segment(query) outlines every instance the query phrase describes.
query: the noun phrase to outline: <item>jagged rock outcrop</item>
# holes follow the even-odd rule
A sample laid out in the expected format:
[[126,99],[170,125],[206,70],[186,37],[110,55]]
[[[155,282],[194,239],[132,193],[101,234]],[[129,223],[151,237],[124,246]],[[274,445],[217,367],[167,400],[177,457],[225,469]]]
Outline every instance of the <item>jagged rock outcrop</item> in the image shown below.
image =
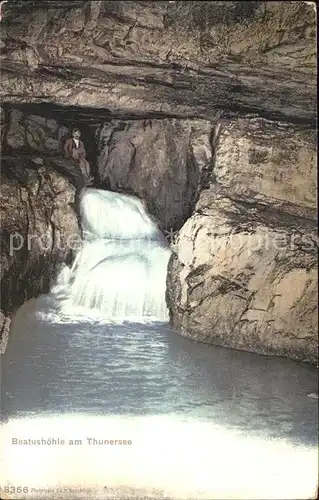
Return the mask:
[[60,124],[54,119],[42,116],[23,113],[20,109],[12,107],[7,109],[1,108],[1,148],[3,152],[14,154],[21,152],[34,154],[38,153],[45,156],[62,155],[62,149],[65,140],[70,137],[70,130],[66,127]]
[[59,266],[62,262],[71,261],[80,241],[80,230],[76,211],[77,195],[84,184],[83,176],[75,160],[63,158],[61,153],[64,139],[69,136],[69,129],[51,117],[25,113],[18,108],[5,106],[1,111],[1,282],[0,340],[2,350],[9,332],[12,313],[27,299],[47,292],[55,277]]
[[196,199],[200,175],[205,166],[210,164],[211,158],[211,147],[212,123],[205,121],[165,119],[144,121],[112,122],[103,124],[97,131],[98,152],[99,152],[97,163],[99,180],[102,186],[117,191],[131,192],[144,200],[148,209],[156,218],[162,229],[167,231],[179,229],[192,212]]
[[4,109],[1,106],[0,109],[0,141],[1,147],[0,151],[1,153],[2,149],[3,138],[5,130],[6,122],[5,123],[6,118]]
[[77,218],[74,208],[75,198],[75,188],[63,177],[47,166],[39,166],[35,164],[33,169],[29,168],[23,170],[25,177],[18,179],[13,177],[8,173],[1,175],[1,191],[2,195],[1,206],[1,304],[0,327],[1,337],[5,337],[8,332],[12,312],[26,300],[39,294],[48,292],[60,264],[72,260],[73,254],[79,247],[81,240],[81,236]]
[[241,120],[222,124],[215,143],[214,160],[192,217],[183,226],[173,246],[174,254],[169,263],[167,296],[172,324],[186,336],[219,345],[274,355],[281,355],[305,361],[316,362],[318,353],[317,278],[318,264],[316,226],[316,138],[313,132],[263,120]]
[[276,2],[238,1],[195,2],[171,1],[152,2],[106,1],[51,2],[28,0],[12,0],[4,5],[1,26],[1,71],[0,94],[3,101],[15,103],[36,102],[99,108],[112,115],[154,117],[158,116],[195,117],[214,119],[221,110],[225,116],[254,113],[273,119],[283,119],[316,122],[316,13],[312,5],[302,1]]
[[[70,129],[52,117],[52,112],[47,116],[27,113],[16,107],[5,106],[5,108],[1,108],[0,118],[1,130],[1,161],[3,171],[20,182],[27,184],[28,172],[28,168],[34,169],[36,165],[44,164],[48,167],[52,168],[65,177],[75,186],[80,189],[85,184],[82,172],[77,162],[72,159],[64,158],[63,153],[63,147],[65,142],[71,135]],[[20,108],[24,109],[24,105]]]
[[59,125],[56,120],[46,118],[42,116],[32,115],[25,115],[18,109],[12,108],[9,112],[8,123],[4,133],[4,147],[10,150],[19,151],[29,151],[38,152],[47,155],[54,155],[61,154],[64,139],[70,137],[70,132],[68,128]]

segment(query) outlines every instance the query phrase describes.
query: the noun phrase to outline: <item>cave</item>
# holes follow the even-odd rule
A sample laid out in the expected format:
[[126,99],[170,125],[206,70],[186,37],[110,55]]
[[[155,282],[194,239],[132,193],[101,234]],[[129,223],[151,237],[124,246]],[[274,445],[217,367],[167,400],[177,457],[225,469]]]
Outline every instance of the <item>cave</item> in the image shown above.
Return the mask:
[[[27,498],[64,498],[66,490],[77,498],[198,498],[317,498],[318,305],[316,7],[314,2],[226,1],[128,1],[86,0],[58,1],[10,0],[0,3],[1,273],[0,346],[3,425],[0,429],[0,446],[9,456],[5,460],[4,495],[20,493]],[[73,146],[69,158],[65,151],[66,141]],[[90,167],[89,176],[84,169],[87,160]]]
[[[45,120],[54,120],[59,126],[65,128],[64,136],[58,138],[60,149],[43,151],[38,156],[44,156],[43,160],[58,158],[63,158],[63,146],[67,138],[71,137],[71,132],[74,128],[79,127],[85,139],[86,154],[89,162],[92,167],[93,176],[97,177],[97,154],[95,136],[94,138],[95,131],[102,123],[110,121],[110,116],[107,112],[101,113],[94,109],[83,109],[80,107],[57,106],[53,104],[20,104],[16,105],[5,101],[2,105],[3,115],[8,117],[13,109],[20,112],[22,117],[31,116],[39,117]],[[26,142],[18,151],[7,143],[5,136],[8,127],[5,126],[5,119],[3,116],[4,137],[2,151],[2,159],[4,162],[4,172],[6,172],[6,162],[10,162],[16,155],[16,164],[21,161],[30,162],[36,156],[34,148]],[[70,174],[64,164],[60,168],[60,172],[64,172],[72,181],[76,183],[77,177],[75,172],[72,177],[73,169]],[[58,164],[54,167],[59,169]],[[39,151],[41,147],[39,144]]]
[[[112,114],[107,110],[74,106],[62,106],[51,104],[14,104],[5,101],[2,105],[2,162],[3,174],[19,178],[20,182],[27,184],[28,168],[34,167],[34,162],[41,160],[66,177],[78,188],[84,187],[81,171],[74,162],[64,158],[63,147],[67,139],[72,138],[72,130],[78,126],[81,132],[93,180],[92,186],[99,188],[136,195],[145,201],[149,210],[158,222],[162,230],[178,231],[191,214],[195,204],[200,178],[200,169],[192,152],[188,150],[192,145],[187,143],[188,139],[187,134],[194,135],[193,128],[200,130],[201,122],[173,119],[169,116],[141,115]],[[161,193],[151,192],[147,178],[138,185],[130,179],[130,171],[136,169],[136,155],[140,156],[144,154],[134,143],[135,141],[144,143],[143,147],[151,146],[151,142],[157,139],[159,134],[163,134],[161,147],[164,149],[167,165],[166,179],[162,179]],[[118,178],[113,178],[109,172],[104,172],[105,151],[109,147],[109,163],[115,163],[121,174]],[[176,194],[169,182],[182,173],[176,172],[177,162],[185,177],[183,186],[175,186]],[[185,145],[185,151],[178,151],[178,143],[168,136],[178,132]],[[26,130],[15,138],[15,127]],[[181,208],[173,207],[175,197]],[[150,161],[156,163],[156,151]],[[203,130],[207,125],[203,120]],[[205,164],[206,171],[210,166]]]

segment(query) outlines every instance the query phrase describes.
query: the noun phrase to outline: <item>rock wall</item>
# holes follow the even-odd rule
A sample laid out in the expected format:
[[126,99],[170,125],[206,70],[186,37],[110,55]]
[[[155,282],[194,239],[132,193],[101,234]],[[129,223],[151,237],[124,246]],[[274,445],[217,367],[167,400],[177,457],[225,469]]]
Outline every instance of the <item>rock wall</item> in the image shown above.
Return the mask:
[[101,108],[113,115],[125,117],[198,117],[212,121],[220,111],[229,116],[257,113],[268,118],[292,121],[316,121],[316,15],[312,5],[301,1],[276,2],[268,1],[218,1],[214,2],[166,1],[155,2],[135,1],[69,1],[49,3],[29,0],[17,0],[4,4],[0,38],[1,75],[0,94],[3,102],[28,103],[53,103],[62,105]]
[[180,231],[173,245],[174,253],[169,263],[167,297],[173,326],[190,338],[225,346],[273,355],[281,355],[304,361],[316,362],[318,354],[317,277],[316,192],[316,140],[315,133],[282,124],[256,119],[221,124],[215,144],[214,156],[206,186],[201,192],[193,214]]
[[13,153],[23,152],[38,153],[47,156],[53,156],[62,155],[62,149],[64,141],[70,136],[70,130],[66,127],[58,123],[55,119],[37,115],[23,113],[19,108],[7,108],[6,110],[1,107],[1,137],[2,151]]
[[37,114],[33,114],[29,107],[29,112],[25,112],[17,107],[11,107],[7,105],[0,108],[1,158],[2,169],[12,178],[14,178],[23,184],[27,184],[28,180],[28,168],[34,169],[38,165],[44,164],[65,177],[77,188],[82,188],[84,185],[84,179],[77,162],[63,157],[63,148],[65,140],[71,136],[70,129],[51,116],[53,111],[46,116],[42,116]]
[[60,264],[72,260],[74,251],[78,248],[81,236],[77,218],[74,208],[76,190],[66,179],[46,165],[40,166],[34,164],[33,168],[23,168],[24,175],[22,179],[12,176],[10,171],[2,172],[1,181],[2,200],[0,209],[1,225],[1,296],[0,329],[1,349],[4,349],[12,312],[29,298],[48,292]]
[[211,139],[213,124],[207,121],[165,119],[159,120],[114,121],[104,124],[98,129],[96,134],[99,152],[97,161],[98,175],[101,186],[116,191],[122,191],[131,193],[145,200],[148,209],[158,222],[163,230],[167,232],[179,229],[191,214],[195,204],[200,176],[202,172],[211,161]]

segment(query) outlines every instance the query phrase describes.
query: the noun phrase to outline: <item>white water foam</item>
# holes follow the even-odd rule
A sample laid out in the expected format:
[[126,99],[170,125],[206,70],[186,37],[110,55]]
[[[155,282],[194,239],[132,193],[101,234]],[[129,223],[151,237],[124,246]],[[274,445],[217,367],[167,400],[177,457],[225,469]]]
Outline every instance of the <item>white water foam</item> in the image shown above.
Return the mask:
[[124,239],[151,239],[159,239],[159,231],[157,227],[147,214],[144,205],[142,201],[132,196],[96,189],[86,189],[82,195],[81,208],[82,225],[84,230],[97,238]]
[[85,238],[84,245],[77,255],[71,270],[65,267],[61,272],[53,291],[56,295],[64,292],[65,298],[62,303],[62,313],[68,316],[74,316],[86,310],[98,312],[104,317],[111,319],[126,319],[135,320],[143,318],[155,318],[159,320],[168,320],[168,314],[165,299],[167,265],[171,252],[157,226],[146,213],[143,203],[135,197],[99,190],[89,189],[84,192],[81,202],[81,214]]

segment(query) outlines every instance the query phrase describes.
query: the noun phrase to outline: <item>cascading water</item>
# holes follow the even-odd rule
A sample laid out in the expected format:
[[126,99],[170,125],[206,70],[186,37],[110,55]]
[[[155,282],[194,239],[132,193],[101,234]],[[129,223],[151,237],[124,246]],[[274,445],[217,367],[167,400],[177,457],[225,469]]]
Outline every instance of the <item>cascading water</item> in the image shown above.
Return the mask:
[[85,189],[81,201],[81,215],[84,240],[82,249],[78,253],[71,269],[65,267],[61,272],[58,279],[58,285],[53,291],[62,290],[66,295],[66,299],[62,302],[64,311],[69,311],[75,308],[94,310],[109,318],[117,319],[148,318],[159,320],[166,320],[168,316],[165,298],[167,264],[171,253],[163,236],[156,225],[147,214],[142,202],[134,197],[96,189]]

